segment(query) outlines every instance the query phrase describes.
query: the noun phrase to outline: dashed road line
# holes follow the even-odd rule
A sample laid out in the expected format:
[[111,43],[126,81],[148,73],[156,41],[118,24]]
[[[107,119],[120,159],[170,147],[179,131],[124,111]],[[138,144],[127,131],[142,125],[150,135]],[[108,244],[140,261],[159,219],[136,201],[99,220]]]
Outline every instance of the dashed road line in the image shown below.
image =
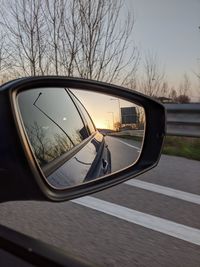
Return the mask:
[[200,230],[195,228],[190,227],[180,224],[164,219],[151,215],[134,210],[112,203],[92,197],[87,196],[78,199],[72,200],[72,202],[104,213],[118,218],[141,226],[161,233],[183,240],[191,243],[200,246]]
[[147,182],[142,181],[137,179],[133,179],[126,182],[124,183],[131,186],[132,186],[150,191],[161,194],[178,199],[179,199],[196,204],[200,205],[200,197],[199,195],[186,192],[159,185]]

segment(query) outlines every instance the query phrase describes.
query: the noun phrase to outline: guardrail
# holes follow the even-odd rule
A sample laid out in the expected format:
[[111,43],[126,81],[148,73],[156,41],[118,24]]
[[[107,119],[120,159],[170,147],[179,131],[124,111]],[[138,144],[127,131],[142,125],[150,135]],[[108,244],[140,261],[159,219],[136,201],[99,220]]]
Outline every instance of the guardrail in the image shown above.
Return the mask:
[[192,137],[200,137],[200,103],[196,103],[198,104],[165,104],[165,105],[167,112],[167,135],[185,136]]

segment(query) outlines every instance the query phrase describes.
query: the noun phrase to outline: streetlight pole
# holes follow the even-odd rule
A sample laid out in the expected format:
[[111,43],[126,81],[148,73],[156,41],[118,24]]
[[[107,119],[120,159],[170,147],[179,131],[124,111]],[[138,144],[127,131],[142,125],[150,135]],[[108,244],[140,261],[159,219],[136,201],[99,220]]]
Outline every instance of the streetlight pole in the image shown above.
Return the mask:
[[119,98],[115,99],[112,98],[109,100],[114,101],[118,101],[119,117],[119,122],[121,122],[121,113],[120,102]]
[[112,114],[113,127],[113,131],[114,129],[114,112],[107,112],[111,114]]

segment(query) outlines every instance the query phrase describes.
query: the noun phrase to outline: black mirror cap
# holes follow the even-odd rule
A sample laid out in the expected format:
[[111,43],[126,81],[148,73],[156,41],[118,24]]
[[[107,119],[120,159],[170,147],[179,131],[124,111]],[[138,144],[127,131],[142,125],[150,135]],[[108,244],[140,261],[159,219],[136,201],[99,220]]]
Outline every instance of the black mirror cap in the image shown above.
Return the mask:
[[[7,83],[0,87],[0,120],[1,124],[0,139],[0,189],[0,201],[19,200],[42,200],[63,201],[79,197],[99,191],[125,181],[145,172],[156,166],[159,160],[166,130],[165,121],[165,109],[163,105],[153,99],[135,91],[118,86],[102,82],[78,78],[53,76],[42,76],[40,77],[31,77],[18,79]],[[62,190],[55,189],[48,184],[42,175],[26,140],[22,126],[20,122],[16,101],[17,94],[21,91],[39,87],[67,87],[92,91],[108,94],[128,100],[140,105],[145,109],[146,123],[145,135],[142,150],[139,158],[135,164],[126,169],[84,184]]]

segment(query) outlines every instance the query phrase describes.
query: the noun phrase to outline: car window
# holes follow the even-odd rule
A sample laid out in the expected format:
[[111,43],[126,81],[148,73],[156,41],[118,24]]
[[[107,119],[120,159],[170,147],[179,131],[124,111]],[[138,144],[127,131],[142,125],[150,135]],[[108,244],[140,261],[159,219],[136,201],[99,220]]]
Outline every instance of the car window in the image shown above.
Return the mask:
[[[30,142],[34,150],[36,156],[41,166],[43,166],[66,152],[70,151],[71,149],[79,144],[88,137],[88,133],[85,127],[78,111],[65,89],[45,88],[45,90],[37,89],[23,92],[18,95],[21,114],[23,118],[24,123]],[[72,116],[74,120],[70,120]]]

